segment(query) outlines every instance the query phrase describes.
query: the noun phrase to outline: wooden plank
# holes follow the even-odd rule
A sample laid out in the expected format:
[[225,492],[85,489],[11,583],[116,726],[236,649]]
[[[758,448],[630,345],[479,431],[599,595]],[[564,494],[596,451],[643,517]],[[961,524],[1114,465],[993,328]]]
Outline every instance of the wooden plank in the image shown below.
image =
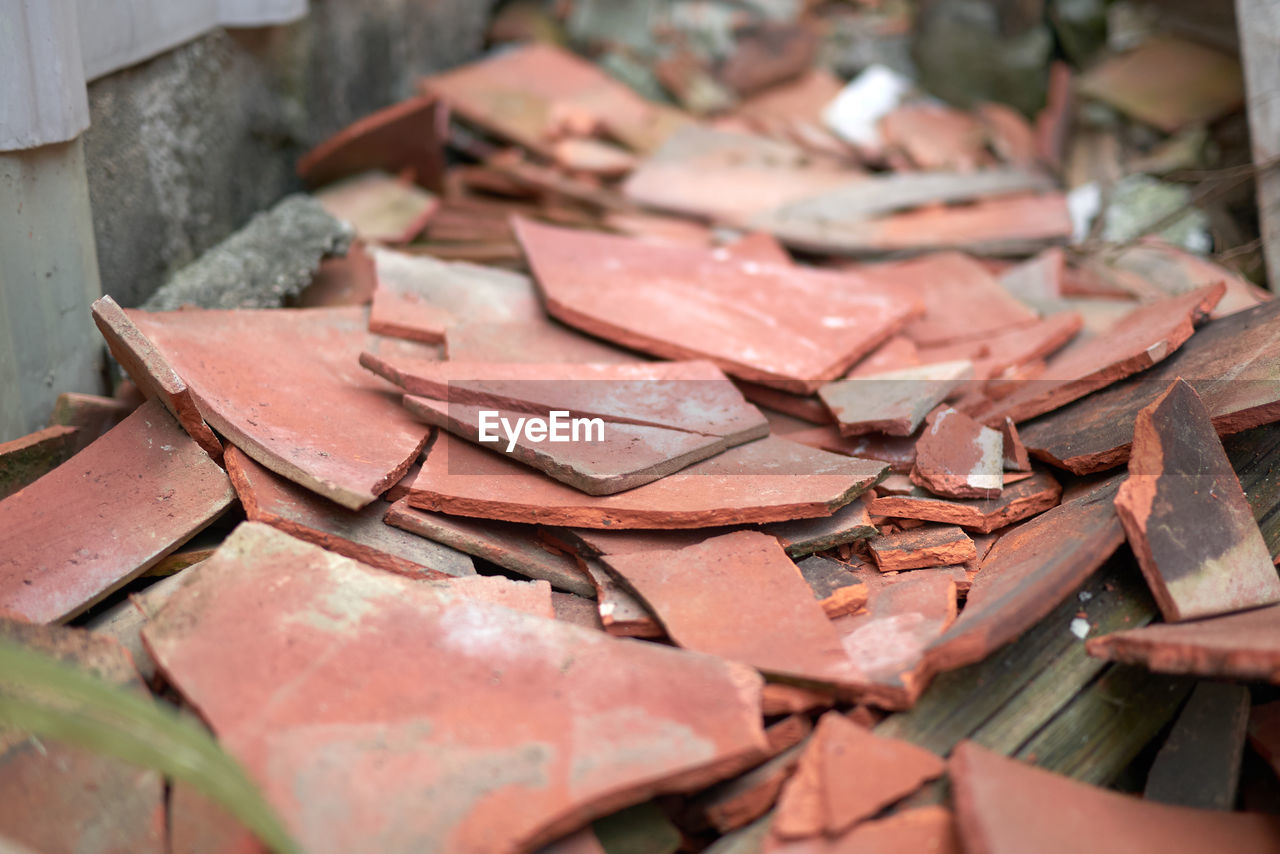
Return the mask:
[[1257,190],[1262,240],[1269,280],[1274,283],[1280,276],[1280,170],[1273,167],[1280,154],[1280,69],[1280,5],[1271,0],[1236,0],[1236,13],[1241,41],[1241,51],[1246,80],[1247,108],[1254,164],[1261,170],[1257,178]]
[[[1113,560],[1023,636],[974,665],[939,675],[910,711],[889,716],[876,727],[878,734],[906,739],[945,756],[961,740],[981,732],[985,744],[1008,752],[1014,751],[1102,669],[1086,660],[1083,640],[1072,632],[1072,623],[1082,611],[1093,635],[1146,624],[1154,614],[1154,606],[1130,557],[1126,554]],[[1010,736],[1000,736],[1000,727],[1008,728]]]
[[1235,801],[1249,719],[1251,702],[1249,689],[1243,685],[1204,681],[1197,685],[1151,767],[1144,792],[1146,799],[1173,805],[1230,811]]
[[1280,421],[1224,438],[1223,443],[1232,465],[1236,472],[1273,558],[1280,558]]

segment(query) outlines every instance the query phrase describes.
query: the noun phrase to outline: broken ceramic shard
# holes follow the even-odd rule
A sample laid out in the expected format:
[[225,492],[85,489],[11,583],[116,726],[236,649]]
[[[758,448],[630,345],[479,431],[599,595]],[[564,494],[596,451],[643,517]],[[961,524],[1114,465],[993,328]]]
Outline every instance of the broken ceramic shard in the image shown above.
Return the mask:
[[335,218],[350,225],[358,237],[370,242],[397,244],[408,243],[420,234],[439,207],[439,200],[429,192],[389,174],[374,171],[348,178],[329,186],[315,194],[317,201]]
[[374,112],[356,121],[315,147],[298,161],[297,173],[309,186],[317,187],[373,169],[398,174],[408,170],[417,184],[435,191],[441,183],[444,164],[443,146],[438,136],[444,112],[436,97],[418,96]]
[[[406,838],[432,838],[455,850],[532,849],[600,816],[660,793],[700,788],[767,748],[759,717],[760,679],[740,666],[655,645],[619,642],[597,632],[450,593],[449,582],[426,584],[369,569],[261,525],[243,524],[143,632],[165,675],[211,726],[224,747],[243,764],[303,847],[319,852],[402,848]],[[388,650],[442,650],[441,654],[388,655]],[[333,809],[309,809],[317,797]],[[393,762],[387,762],[387,745],[395,746]]]
[[879,569],[883,572],[930,567],[957,565],[976,558],[976,551],[973,541],[957,526],[924,526],[872,539],[869,543],[869,550]]
[[590,497],[505,457],[453,439],[446,433],[434,444],[408,498],[412,506],[454,514],[509,521],[592,528],[694,528],[728,524],[783,521],[828,516],[872,486],[886,471],[884,464],[823,453],[780,438],[769,437],[744,444],[657,481],[615,495]]
[[937,495],[950,498],[998,498],[1003,490],[1003,438],[1000,432],[987,428],[955,409],[946,409],[936,415],[924,431],[916,446],[916,458],[911,474],[912,480]]
[[914,434],[929,413],[963,382],[972,376],[973,364],[967,361],[952,361],[921,365],[873,374],[861,373],[856,377],[831,383],[819,389],[819,395],[832,413],[843,435],[855,435],[872,432],[880,432],[895,436],[908,436]]
[[216,518],[236,499],[226,474],[181,428],[158,401],[150,401],[74,458],[26,488],[0,502],[0,616],[36,623],[60,622],[74,616],[148,569]]
[[369,346],[366,310],[357,308],[212,311],[127,312],[130,320],[190,387],[200,413],[238,448],[267,468],[350,509],[361,509],[399,480],[424,445],[430,431],[404,411],[385,383],[360,368],[357,357]]
[[377,280],[371,307],[369,328],[372,332],[434,343],[445,340],[446,331],[457,325],[475,322],[492,323],[540,323],[544,317],[532,283],[527,277],[511,272],[460,262],[446,262],[424,255],[409,255],[387,249],[377,249],[373,251]]
[[417,578],[438,579],[476,574],[470,556],[447,546],[391,527],[383,523],[384,508],[377,503],[356,512],[335,504],[272,473],[232,446],[224,457],[228,473],[249,519],[266,523],[296,537],[371,566]]
[[1236,475],[1219,440],[1203,403],[1188,383],[1178,379],[1163,395],[1137,415],[1128,477],[1114,500],[1130,544],[1164,617],[1169,622],[1206,617],[1280,602],[1280,579]]
[[572,325],[625,346],[673,359],[709,359],[732,376],[798,393],[813,393],[824,381],[833,379],[899,329],[919,310],[914,298],[897,295],[879,283],[855,275],[768,265],[694,248],[648,244],[625,238],[557,228],[520,220],[515,227],[551,314]]

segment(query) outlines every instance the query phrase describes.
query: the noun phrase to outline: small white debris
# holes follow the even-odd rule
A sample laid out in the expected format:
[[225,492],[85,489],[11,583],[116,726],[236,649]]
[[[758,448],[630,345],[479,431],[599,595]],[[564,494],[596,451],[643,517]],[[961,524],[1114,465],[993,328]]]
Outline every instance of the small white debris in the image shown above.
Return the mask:
[[1078,598],[1080,602],[1088,602],[1093,598],[1093,594],[1087,591],[1080,591],[1078,594]]
[[868,147],[877,147],[881,142],[878,126],[880,119],[897,108],[913,87],[913,82],[908,78],[882,65],[871,65],[850,82],[825,108],[822,117],[828,128],[847,142]]
[[1090,630],[1090,625],[1086,619],[1077,617],[1072,620],[1070,626],[1071,632],[1083,641],[1088,635]]

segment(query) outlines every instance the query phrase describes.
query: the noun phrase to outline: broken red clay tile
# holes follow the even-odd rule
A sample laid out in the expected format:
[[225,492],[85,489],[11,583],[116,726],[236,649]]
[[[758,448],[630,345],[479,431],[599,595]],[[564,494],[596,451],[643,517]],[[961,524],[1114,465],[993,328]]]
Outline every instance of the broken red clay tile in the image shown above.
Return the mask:
[[831,427],[820,427],[787,434],[788,440],[829,452],[852,457],[878,460],[887,464],[893,472],[906,473],[910,471],[915,461],[916,438],[912,437],[893,437],[882,434],[867,434],[850,437],[841,436],[837,430]]
[[374,243],[404,244],[420,234],[439,207],[439,200],[431,193],[392,175],[374,171],[342,180],[315,193],[315,199],[333,217],[350,224],[361,239]]
[[1032,455],[1077,474],[1088,474],[1121,465],[1128,459],[1137,413],[1157,399],[1175,379],[1184,378],[1204,401],[1218,435],[1229,435],[1280,419],[1280,386],[1274,379],[1280,372],[1280,299],[1271,301],[1208,323],[1169,358],[1144,373],[1100,391],[1023,426],[1019,432]]
[[755,231],[746,234],[737,240],[722,247],[729,255],[742,260],[753,260],[761,263],[786,266],[793,263],[791,256],[778,240],[771,234],[761,231]]
[[36,623],[61,622],[79,613],[151,567],[226,510],[236,498],[226,475],[157,402],[149,402],[75,457],[25,489],[0,502],[0,616]]
[[1088,640],[1085,649],[1094,657],[1143,666],[1158,672],[1280,684],[1280,606],[1273,606],[1189,622],[1157,624],[1113,633]]
[[517,273],[460,262],[445,262],[426,255],[410,255],[387,249],[374,248],[373,253],[377,284],[373,297],[369,323],[370,332],[433,343],[444,342],[447,329],[455,325],[473,322],[496,323],[539,323],[544,318],[532,281]]
[[268,524],[298,538],[371,566],[419,579],[441,579],[476,574],[470,556],[451,548],[383,523],[384,509],[378,502],[357,512],[335,504],[272,473],[232,446],[223,458],[232,483],[250,520]]
[[886,709],[908,709],[928,684],[925,656],[926,650],[955,620],[957,608],[957,584],[944,569],[910,573],[889,583],[872,584],[866,611],[832,621],[841,634],[844,648],[860,673],[859,698]]
[[1080,851],[1084,839],[1089,850],[1098,854],[1128,854],[1135,851],[1158,851],[1175,854],[1223,850],[1253,854],[1273,854],[1280,849],[1280,817],[1162,805],[1084,783],[997,754],[966,740],[952,754],[950,766],[957,825],[964,851],[974,854],[1024,854],[1031,851],[1056,854]]
[[932,673],[951,670],[979,661],[1030,628],[1088,579],[1120,545],[1125,536],[1114,509],[1114,496],[1121,478],[1115,478],[1090,492],[1005,531],[985,557],[969,591],[964,612],[951,628],[929,646],[928,664]]
[[1006,472],[1031,472],[1032,469],[1028,453],[1020,438],[1016,425],[1012,419],[1006,417],[1000,427],[1003,440],[1003,466]]
[[799,395],[751,382],[735,379],[734,383],[739,389],[747,400],[763,409],[769,409],[814,424],[824,425],[834,423],[834,418],[828,408],[817,395]]
[[1159,363],[1190,339],[1196,326],[1204,322],[1225,291],[1221,282],[1185,295],[1145,304],[1135,309],[1107,331],[1069,347],[1050,360],[1043,375],[1003,390],[990,412],[980,419],[987,423],[999,423],[999,419],[1010,416],[1016,423],[1049,412]]
[[973,541],[957,526],[926,526],[869,540],[868,546],[877,566],[882,572],[944,566],[954,566],[977,558]]
[[777,538],[789,556],[796,558],[875,536],[876,530],[871,520],[865,500],[855,500],[825,517],[771,523],[761,526],[760,530]]
[[290,307],[309,308],[355,306],[370,305],[377,283],[373,259],[365,248],[363,241],[353,240],[345,256],[322,259],[319,267],[311,282],[296,298]]
[[1254,750],[1280,774],[1280,702],[1271,702],[1253,706],[1250,713],[1248,731],[1250,743]]
[[875,484],[885,471],[884,464],[823,453],[784,439],[768,437],[733,448],[660,480],[611,496],[588,496],[509,459],[503,454],[484,450],[442,434],[434,444],[408,499],[411,506],[459,515],[556,526],[598,528],[694,528],[728,524],[759,523],[828,516]]
[[815,837],[773,845],[765,849],[770,854],[839,854],[844,851],[859,854],[904,854],[908,852],[928,852],[932,854],[963,854],[957,837],[951,812],[942,806],[927,806],[897,812],[885,818],[860,823],[847,833],[835,839]]
[[557,588],[588,597],[594,597],[596,589],[571,558],[542,544],[532,527],[486,520],[481,521],[420,510],[409,506],[406,500],[399,499],[386,512],[385,523],[424,538],[438,542],[529,578],[546,580]]
[[[619,642],[590,630],[460,597],[445,584],[422,584],[356,564],[255,523],[239,527],[143,632],[166,676],[212,727],[224,747],[242,763],[298,840],[308,851],[395,850],[407,839],[432,839],[451,850],[527,851],[595,818],[662,793],[697,790],[719,779],[723,769],[765,755],[768,746],[759,723],[759,678],[740,666],[655,645]],[[410,657],[388,653],[408,649],[424,652]],[[396,746],[390,763],[386,745]]]
[[882,281],[896,292],[919,300],[925,307],[924,314],[907,325],[903,334],[920,347],[935,347],[963,341],[983,340],[994,334],[1033,324],[1037,319],[1036,313],[1009,294],[994,276],[972,257],[956,252],[939,252],[917,259],[871,266],[864,265],[848,266],[876,281]]
[[854,365],[846,375],[846,379],[882,373],[887,371],[904,369],[919,364],[918,348],[912,339],[903,334],[899,334],[892,337]]
[[704,247],[714,244],[714,232],[706,225],[681,218],[648,212],[631,212],[623,211],[609,213],[602,218],[602,225],[612,232],[646,240],[683,245]]
[[751,225],[767,228],[787,246],[801,251],[847,255],[929,250],[960,250],[981,254],[1028,254],[1041,248],[1048,242],[1060,242],[1072,234],[1072,225],[1066,199],[1061,193],[1049,192],[1037,195],[1012,195],[984,198],[962,205],[934,205],[876,218],[816,219],[814,213],[806,211],[790,220],[780,213],[767,222],[757,216]]
[[1063,311],[1027,325],[993,333],[983,339],[933,347],[919,348],[918,361],[929,362],[968,359],[974,362],[974,380],[987,380],[1000,377],[1015,369],[1025,370],[1061,349],[1081,331],[1084,321],[1079,312]]
[[923,102],[902,105],[880,119],[878,129],[886,149],[896,149],[902,152],[916,168],[923,170],[971,171],[990,164],[991,159],[986,150],[985,128],[976,116],[942,104]]
[[106,341],[111,354],[148,399],[158,399],[198,444],[215,460],[221,459],[222,445],[204,419],[202,411],[186,382],[173,367],[166,354],[161,352],[135,324],[134,320],[108,294],[92,304],[93,320]]
[[[744,531],[716,537],[685,548],[606,555],[599,559],[648,606],[678,646],[746,663],[777,677],[817,684],[838,684],[848,663],[836,632],[797,569],[774,538],[759,533]],[[769,633],[760,633],[760,626],[774,627]]]
[[1244,102],[1244,85],[1239,60],[1233,55],[1169,35],[1158,35],[1142,41],[1136,48],[1109,57],[1090,69],[1080,80],[1080,90],[1085,96],[1105,102],[1123,113],[1171,134],[1189,125],[1209,123],[1238,109]]
[[973,365],[966,360],[919,365],[875,374],[864,374],[825,385],[817,392],[836,420],[842,435],[858,435],[871,432],[879,432],[894,436],[909,436],[915,433],[931,410],[943,401],[963,382],[972,376]]
[[[70,852],[89,851],[158,854],[167,850],[165,835],[165,781],[159,773],[92,750],[22,733],[8,726],[0,737],[0,835],[8,852]],[[80,670],[129,693],[147,697],[146,690],[126,651],[117,641],[78,629],[0,622],[0,640],[20,646]]]
[[444,126],[444,112],[437,99],[429,96],[417,96],[369,114],[349,125],[311,150],[298,161],[297,174],[309,187],[318,187],[373,169],[398,174],[408,171],[414,181],[425,188],[437,191],[441,189],[444,157],[441,133]]
[[1280,602],[1280,579],[1248,502],[1202,401],[1188,384],[1179,379],[1159,398],[1137,415],[1128,478],[1116,494],[1115,506],[1137,560],[1166,622],[1202,618]]
[[647,208],[676,213],[745,230],[756,230],[751,221],[783,205],[799,202],[837,186],[856,184],[862,176],[845,166],[819,162],[799,146],[786,141],[733,130],[723,130],[700,125],[688,125],[674,132],[654,155],[641,162],[622,187],[627,198]]
[[626,238],[565,229],[518,220],[515,229],[543,294],[548,311],[565,322],[619,344],[670,359],[709,359],[732,376],[799,394],[811,394],[826,380],[832,380],[898,330],[919,308],[914,297],[899,296],[881,284],[860,276],[717,257],[714,250],[647,244]]
[[618,177],[629,173],[636,165],[636,158],[625,150],[598,139],[586,138],[566,138],[555,143],[552,149],[552,154],[557,164],[571,172],[579,172],[606,177]]
[[137,407],[130,403],[113,398],[81,393],[63,393],[57,398],[49,419],[49,426],[63,426],[76,428],[78,432],[72,446],[77,452],[104,434],[130,414]]
[[766,717],[788,714],[795,714],[830,708],[835,704],[835,698],[831,692],[817,690],[779,682],[769,682],[764,685],[761,697],[762,715]]
[[499,606],[548,619],[556,619],[550,584],[541,580],[519,581],[499,576],[473,576],[436,580],[432,583],[465,598]]
[[273,471],[350,509],[361,509],[398,481],[420,452],[430,432],[403,410],[389,386],[359,367],[359,353],[368,348],[367,310],[356,308],[331,309],[191,310],[156,313],[132,311],[128,317],[188,383],[204,417],[248,456]]
[[598,631],[605,631],[597,603],[591,599],[575,594],[553,590],[551,595],[555,619]]
[[796,563],[800,573],[829,618],[834,618],[856,612],[866,604],[868,597],[867,585],[849,570],[836,562],[820,557],[811,557]]
[[1001,160],[1012,165],[1033,169],[1039,159],[1035,131],[1023,115],[1007,105],[995,102],[986,102],[978,105],[975,110],[984,127],[988,144]]
[[1234,271],[1212,260],[1166,243],[1155,237],[1145,237],[1131,245],[1124,246],[1104,255],[1099,259],[1104,265],[1104,272],[1113,272],[1129,281],[1133,275],[1167,295],[1178,295],[1221,281],[1226,284],[1226,292],[1212,314],[1215,319],[1247,309],[1273,298],[1270,292],[1260,288]]
[[599,560],[591,558],[577,558],[576,562],[595,587],[595,595],[601,622],[606,632],[617,637],[631,637],[655,639],[666,637],[667,632],[645,604],[635,597],[627,587],[618,582]]
[[1003,437],[999,432],[986,427],[964,414],[953,409],[947,409],[937,414],[916,444],[916,460],[911,472],[912,481],[941,497],[991,499],[999,497],[1003,490]]
[[552,141],[561,135],[586,136],[600,129],[641,153],[656,149],[673,130],[689,121],[687,116],[672,108],[645,100],[624,84],[608,76],[595,65],[550,44],[531,44],[512,49],[452,70],[419,80],[420,89],[440,96],[459,116],[548,158],[553,155]]
[[878,736],[839,713],[830,711],[821,718],[801,757],[796,772],[783,788],[772,826],[772,834],[785,840],[822,835],[838,836],[890,804],[913,792],[925,782],[941,775],[945,768],[943,759],[906,741]]
[[803,750],[802,745],[796,745],[740,776],[716,785],[698,797],[688,808],[699,818],[701,823],[723,834],[747,825],[766,813],[773,807],[784,784],[794,771]]
[[0,500],[19,491],[55,469],[73,456],[79,444],[80,428],[66,426],[51,426],[8,442],[0,443]]
[[821,126],[823,109],[838,95],[845,83],[827,68],[816,67],[807,70],[801,75],[793,80],[772,86],[741,101],[735,109],[733,114],[750,122],[769,122],[777,120],[798,121]]
[[445,334],[445,351],[450,360],[480,362],[572,363],[586,364],[633,363],[648,361],[648,357],[618,348],[575,331],[548,317],[537,323],[465,323],[449,327]]

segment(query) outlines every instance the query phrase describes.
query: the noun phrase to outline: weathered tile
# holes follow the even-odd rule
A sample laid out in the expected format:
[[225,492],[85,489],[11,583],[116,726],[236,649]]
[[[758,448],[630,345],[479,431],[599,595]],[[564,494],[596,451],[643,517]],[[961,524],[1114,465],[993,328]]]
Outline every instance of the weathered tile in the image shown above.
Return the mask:
[[61,426],[77,428],[77,433],[72,445],[78,452],[127,417],[137,407],[131,403],[111,397],[103,397],[98,395],[67,392],[57,398],[49,419],[49,426]]
[[464,577],[434,580],[430,583],[453,594],[472,600],[486,603],[548,619],[556,619],[551,587],[548,582],[540,580],[519,581],[495,575],[472,575]]
[[911,473],[912,481],[941,497],[995,499],[1003,492],[1003,438],[1000,432],[986,427],[956,409],[947,409],[938,413],[924,430],[916,445],[916,458]]
[[1238,58],[1197,43],[1166,35],[1159,35],[1144,40],[1134,49],[1110,57],[1091,69],[1080,79],[1080,92],[1088,97],[1106,102],[1127,115],[1152,125],[1167,133],[1172,133],[1188,125],[1208,123],[1238,109],[1244,102],[1244,84]]
[[1022,442],[1015,423],[1009,418],[1005,418],[1000,428],[1003,440],[1003,465],[1006,472],[1030,472],[1032,469],[1028,453],[1025,446]]
[[[453,595],[445,582],[424,584],[370,569],[251,522],[239,528],[143,632],[163,671],[257,782],[301,844],[309,851],[398,850],[427,838],[451,850],[521,851],[558,837],[592,819],[664,792],[694,790],[716,780],[723,769],[763,754],[767,747],[759,722],[759,679],[740,666],[651,644],[619,642],[596,632]],[[390,655],[389,651],[444,651],[440,654]]]
[[422,90],[439,96],[463,118],[545,156],[553,156],[551,142],[562,135],[589,136],[599,129],[641,152],[654,150],[678,127],[690,119],[670,107],[646,101],[625,85],[590,63],[562,49],[546,44],[531,44],[496,54],[479,61],[420,80]]
[[384,507],[378,502],[356,512],[335,504],[272,473],[235,448],[228,448],[225,458],[227,471],[249,519],[271,525],[293,536],[371,566],[415,578],[436,579],[476,574],[468,554],[383,523]]
[[823,835],[837,836],[915,790],[926,781],[941,776],[945,766],[941,758],[906,741],[878,736],[839,713],[829,711],[820,720],[804,751],[795,774],[783,787],[772,827],[774,836],[790,839]]
[[477,362],[576,363],[586,364],[629,363],[648,361],[648,356],[618,348],[580,333],[550,318],[546,318],[540,323],[465,323],[449,327],[445,333],[445,350],[450,360]]
[[1113,633],[1089,640],[1086,647],[1090,655],[1128,664],[1137,664],[1162,673],[1190,674],[1203,677],[1280,683],[1280,606],[1274,605],[1249,611],[1182,623],[1158,624]]
[[578,172],[606,177],[618,177],[626,174],[636,167],[636,158],[626,150],[597,139],[585,138],[567,138],[556,142],[553,148],[553,156],[557,164],[571,172]]
[[1136,851],[1156,851],[1177,854],[1227,849],[1260,854],[1280,851],[1280,818],[1252,814],[1224,813],[1157,804],[1087,784],[1004,757],[968,741],[957,747],[950,764],[957,824],[964,851],[982,854],[1021,854],[1031,851],[1059,854],[1079,851],[1085,839],[1089,850],[1101,854],[1118,854]]
[[[800,681],[829,684],[842,682],[847,661],[838,636],[802,576],[774,538],[758,533],[744,531],[712,538],[685,548],[605,555],[599,559],[648,606],[677,645],[749,664],[768,674]],[[773,626],[771,633],[761,633],[760,626]]]
[[1119,481],[1115,478],[1092,491],[1005,531],[987,554],[969,592],[964,613],[946,633],[931,643],[927,659],[933,672],[951,670],[976,662],[1026,631],[1074,591],[1120,546],[1124,534],[1114,509],[1114,497]]
[[785,714],[794,714],[830,708],[836,703],[833,692],[801,687],[797,685],[776,682],[766,683],[762,691],[762,714],[767,717]]
[[819,389],[819,395],[835,417],[842,435],[857,435],[873,431],[895,436],[909,436],[915,433],[928,413],[941,403],[963,382],[972,376],[973,365],[968,360],[933,363],[873,374],[864,374],[828,384]]
[[924,806],[900,811],[881,819],[859,823],[853,829],[837,838],[814,837],[786,842],[769,848],[769,854],[837,854],[841,852],[856,852],[860,854],[903,854],[907,852],[928,852],[932,854],[961,854],[962,849],[956,836],[952,813],[942,806]]
[[[876,178],[866,178],[846,190],[806,200],[752,220],[749,226],[769,230],[792,250],[845,255],[877,254],[900,251],[959,250],[984,254],[1027,254],[1070,237],[1072,226],[1065,195],[1051,192],[1035,195],[1005,195],[961,205],[930,205],[901,213],[871,217],[844,213],[846,208],[897,207],[898,193],[885,193],[882,201]],[[893,176],[895,183],[907,177],[919,182],[923,191],[934,192],[934,185],[924,185],[924,179],[940,179],[956,188],[958,196],[969,198],[977,188],[974,180],[985,173],[957,176],[942,173],[900,174]],[[1022,186],[1028,182],[1017,180],[999,186]],[[917,194],[913,185],[903,198]],[[950,185],[942,188],[950,194]]]
[[830,190],[834,186],[853,185],[865,179],[853,170],[817,163],[800,147],[784,141],[751,134],[690,125],[673,133],[656,153],[642,162],[623,185],[627,198],[651,209],[674,212],[748,229],[754,217]]
[[905,473],[910,471],[915,461],[916,438],[912,437],[895,437],[882,434],[867,434],[849,437],[841,436],[836,429],[824,427],[794,432],[787,435],[789,440],[830,452],[853,457],[879,460],[889,465],[893,472]]
[[1137,413],[1161,395],[1176,378],[1184,378],[1203,400],[1220,435],[1229,435],[1280,419],[1280,386],[1274,382],[1280,371],[1280,300],[1273,300],[1208,323],[1167,359],[1147,371],[1051,413],[1019,428],[1023,439],[1032,455],[1078,474],[1092,473],[1123,464],[1128,458]]
[[799,395],[755,383],[751,383],[739,379],[734,382],[742,392],[745,398],[763,409],[769,409],[814,424],[833,424],[834,419],[829,409],[817,395]]
[[981,338],[951,344],[919,348],[917,359],[922,362],[929,362],[967,359],[974,363],[974,380],[988,380],[1002,377],[1012,370],[1034,365],[1060,350],[1077,336],[1085,324],[1080,312],[1065,310],[1051,314],[1039,321],[995,332]]
[[709,359],[730,375],[797,393],[812,393],[826,380],[834,379],[904,325],[919,308],[914,298],[896,295],[880,284],[856,275],[770,265],[718,256],[714,250],[646,244],[626,238],[562,229],[521,220],[515,228],[541,289],[548,311],[565,322],[619,344],[671,359]]
[[826,517],[769,523],[761,526],[760,530],[777,538],[789,556],[796,558],[874,536],[877,531],[871,520],[866,500],[855,500]]
[[803,749],[803,745],[796,745],[740,776],[717,785],[698,797],[690,807],[709,826],[721,833],[726,833],[749,824],[770,810],[773,806],[783,785],[794,771]]
[[370,305],[377,282],[373,259],[360,240],[353,240],[345,256],[322,259],[319,268],[306,288],[297,296],[293,305],[300,308],[342,307]]
[[500,455],[442,435],[435,442],[408,499],[411,506],[467,516],[572,527],[667,528],[694,528],[728,524],[757,523],[828,516],[872,486],[886,470],[884,464],[826,454],[784,439],[769,437],[741,445],[665,478],[616,495],[590,497]]
[[927,171],[942,170],[969,172],[991,164],[992,159],[986,149],[985,130],[976,115],[942,104],[931,102],[917,102],[901,106],[879,119],[878,128],[886,148],[901,153],[918,169]]
[[[160,774],[85,748],[73,747],[56,740],[24,736],[19,730],[6,727],[0,738],[0,834],[8,851],[56,854],[90,851],[116,854],[166,852],[165,837],[164,779]],[[114,686],[144,695],[146,690],[130,660],[128,652],[116,641],[77,629],[0,622],[0,640],[22,646],[89,673]]]
[[1234,807],[1249,719],[1250,693],[1246,686],[1204,681],[1197,685],[1151,765],[1144,790],[1144,799],[1179,806],[1230,811]]
[[1049,361],[1042,376],[1001,389],[1002,393],[991,409],[981,416],[986,423],[998,423],[1004,416],[1020,422],[1054,410],[1161,362],[1191,338],[1196,326],[1204,322],[1224,292],[1225,286],[1219,283],[1190,293],[1146,304],[1135,309],[1104,333],[1070,346]]
[[570,557],[552,550],[540,542],[533,528],[515,524],[488,520],[480,521],[421,510],[409,506],[406,499],[399,499],[386,511],[385,523],[482,559],[529,578],[546,580],[557,588],[581,595],[594,597],[595,588]]
[[927,685],[928,674],[925,668],[925,655],[927,647],[944,633],[956,618],[957,594],[955,581],[943,571],[928,570],[906,574],[902,579],[873,588],[865,611],[832,621],[841,634],[844,648],[860,673],[860,697],[885,709],[908,709]]
[[596,601],[576,594],[557,591],[553,591],[551,595],[554,614],[556,619],[583,627],[601,631],[605,630]]
[[973,541],[957,526],[925,526],[873,539],[868,544],[871,555],[881,572],[890,571],[956,565],[975,559],[977,554]]
[[315,193],[316,200],[334,218],[350,224],[361,239],[374,243],[404,244],[418,236],[438,209],[439,201],[436,196],[396,176],[374,171],[342,180]]
[[433,343],[444,342],[447,330],[456,325],[470,323],[540,323],[544,316],[532,283],[527,277],[517,273],[460,262],[447,262],[425,255],[414,255],[378,248],[373,250],[377,285],[373,294],[369,325],[371,332]]
[[618,581],[599,560],[587,557],[578,559],[577,563],[594,586],[600,620],[606,632],[617,637],[664,638],[667,633],[646,604],[636,597],[629,588]]
[[220,459],[222,451],[221,443],[205,421],[196,400],[186,382],[172,367],[167,355],[159,350],[135,324],[132,318],[109,296],[104,296],[92,304],[94,321],[104,338],[112,355],[147,399],[158,399],[199,445],[215,459]]
[[50,426],[22,437],[0,444],[0,499],[7,497],[29,485],[67,461],[76,452],[81,432],[79,428],[66,426]]
[[[1145,237],[1132,244],[1119,247],[1095,259],[1102,268],[1098,271],[1105,277],[1114,276],[1127,283],[1138,277],[1143,285],[1153,286],[1157,292],[1170,296],[1186,293],[1220,281],[1226,284],[1226,292],[1211,315],[1216,318],[1251,308],[1274,297],[1236,272],[1208,258],[1166,243],[1155,237]],[[1139,298],[1150,298],[1139,292]]]
[[1212,425],[1208,411],[1191,386],[1179,379],[1159,398],[1137,415],[1128,478],[1116,494],[1115,505],[1131,546],[1166,622],[1207,617],[1280,602],[1280,578],[1236,475]]
[[443,109],[435,97],[417,96],[369,114],[344,128],[312,149],[297,162],[297,173],[310,187],[317,187],[373,169],[399,174],[408,170],[417,183],[430,189],[438,189],[444,165],[443,145],[439,138]]
[[95,633],[115,639],[129,652],[134,666],[147,684],[153,684],[156,674],[156,663],[142,642],[141,630],[170,597],[195,577],[194,573],[179,572],[162,578],[105,610],[100,610],[84,619],[83,627]]
[[37,623],[58,622],[74,616],[149,568],[222,513],[236,498],[226,475],[157,402],[149,402],[67,463],[0,504],[0,616]]
[[430,432],[403,410],[387,385],[359,367],[359,352],[369,348],[366,309],[341,309],[195,310],[154,313],[131,311],[129,317],[179,375],[188,381],[205,419],[246,454],[269,469],[352,510],[366,506],[397,481],[419,453]]

